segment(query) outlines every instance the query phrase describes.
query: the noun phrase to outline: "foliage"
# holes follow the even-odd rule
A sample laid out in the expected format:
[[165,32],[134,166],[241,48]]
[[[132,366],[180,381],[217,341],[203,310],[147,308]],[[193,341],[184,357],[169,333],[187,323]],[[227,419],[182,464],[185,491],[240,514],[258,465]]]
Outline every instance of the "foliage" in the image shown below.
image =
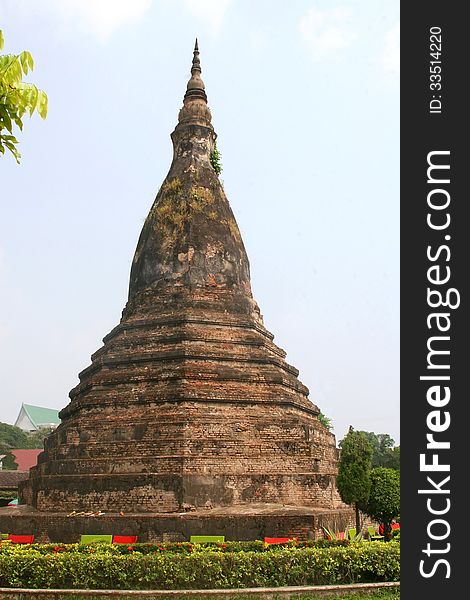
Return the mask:
[[[23,117],[27,112],[31,117],[35,111],[44,119],[47,115],[48,105],[48,99],[45,92],[37,88],[34,84],[23,82],[23,78],[34,68],[34,62],[30,52],[24,51],[19,54],[0,55],[0,153],[4,154],[6,149],[10,151],[18,163],[20,162],[20,154],[17,148],[18,141],[13,134],[15,124],[22,132],[23,126]],[[0,50],[3,49],[3,35],[0,29]]]
[[323,531],[326,539],[329,541],[335,541],[340,538],[338,538],[335,531],[332,529],[328,527],[324,526],[322,526]]
[[213,168],[217,175],[218,176],[220,175],[223,169],[222,170],[221,158],[221,154],[219,150],[218,149],[217,144],[215,141],[214,146],[214,147],[211,153],[210,154],[210,161]]
[[2,448],[0,444],[0,454],[4,454],[4,458],[2,460],[2,469],[5,470],[17,470],[17,466],[14,459],[13,455],[9,453],[9,450]]
[[372,447],[371,468],[380,467],[392,468],[398,470],[400,469],[400,447],[394,447],[395,442],[389,434],[377,434],[373,432],[369,432],[361,431],[367,438]]
[[400,470],[400,446],[395,446],[397,447],[392,448],[388,460],[383,466],[385,467],[394,469],[398,471]]
[[367,502],[371,486],[370,475],[372,448],[364,433],[350,428],[348,433],[341,443],[341,452],[340,456],[337,480],[337,485],[342,501],[348,504],[354,504],[356,513],[356,527],[357,531],[361,531],[360,515],[359,511]]
[[17,465],[14,461],[14,457],[9,453],[11,449],[18,448],[25,448],[28,442],[27,434],[19,428],[5,423],[0,423],[0,454],[6,455],[2,461],[3,469],[16,469]]
[[0,422],[0,446],[9,448],[26,449],[34,449],[43,448],[43,440],[54,430],[51,428],[41,428],[40,430],[36,431],[27,432],[16,426]]
[[3,491],[0,491],[0,501],[8,501],[8,502],[16,498],[18,494],[16,490],[7,490]]
[[341,546],[333,546],[322,548],[299,548],[291,547],[267,551],[222,552],[207,548],[192,552],[165,552],[118,554],[101,551],[42,553],[34,547],[8,546],[8,550],[0,552],[0,587],[118,589],[195,589],[330,584],[381,581],[395,581],[399,579],[399,544],[395,542],[387,544],[370,544],[362,542]]
[[29,444],[28,448],[43,449],[44,447],[44,439],[54,431],[54,428],[42,427],[36,431],[32,431],[27,433],[27,443]]
[[267,544],[260,540],[250,541],[229,541],[222,543],[211,542],[194,544],[189,542],[135,543],[131,544],[112,544],[105,542],[98,542],[87,544],[70,544],[54,543],[40,544],[36,543],[27,547],[20,547],[9,542],[0,543],[0,555],[26,551],[30,550],[42,554],[61,554],[65,553],[80,554],[103,554],[120,555],[137,554],[142,555],[166,553],[187,554],[206,552],[232,553],[245,552],[276,552],[288,548],[300,549],[305,548],[330,548],[336,546],[347,546],[351,543],[346,539],[334,540],[319,539],[302,541],[295,540],[277,544]]
[[385,538],[391,538],[391,521],[400,517],[400,475],[397,470],[379,467],[372,470],[370,475],[371,487],[369,498],[364,510],[370,517],[384,524],[385,530]]
[[0,448],[26,448],[28,443],[28,434],[21,429],[15,426],[1,422],[0,423]]
[[359,542],[363,540],[364,539],[364,535],[362,530],[359,531],[354,534],[355,535],[350,536],[350,540],[353,542]]
[[16,470],[18,465],[14,462],[14,457],[9,451],[13,449],[26,449],[43,448],[43,439],[52,431],[48,429],[42,429],[38,431],[30,432],[26,432],[15,426],[0,422],[0,454],[6,455],[3,461],[3,469]]
[[330,431],[333,429],[332,420],[321,412],[320,412],[318,416],[318,420]]

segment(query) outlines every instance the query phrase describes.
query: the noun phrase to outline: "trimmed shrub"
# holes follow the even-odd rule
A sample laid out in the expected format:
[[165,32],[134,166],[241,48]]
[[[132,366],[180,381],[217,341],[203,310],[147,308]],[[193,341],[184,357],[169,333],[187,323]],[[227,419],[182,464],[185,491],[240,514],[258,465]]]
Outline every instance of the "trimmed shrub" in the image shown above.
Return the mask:
[[195,544],[187,542],[142,543],[126,544],[112,544],[105,542],[97,542],[89,544],[57,544],[53,543],[43,544],[34,544],[27,546],[16,545],[6,542],[0,543],[0,555],[14,552],[35,551],[41,554],[77,553],[86,554],[101,554],[124,555],[137,553],[141,554],[170,553],[184,554],[188,553],[209,551],[218,552],[273,552],[288,548],[315,548],[341,546],[346,546],[350,545],[350,540],[334,540],[318,539],[320,540],[299,541],[295,540],[277,544],[267,544],[261,541],[230,541],[222,543],[209,542]]
[[74,551],[44,553],[38,548],[11,548],[0,553],[0,587],[104,589],[184,589],[237,588],[267,586],[333,584],[361,582],[394,581],[399,579],[399,544],[394,541],[387,544],[361,543],[321,548],[278,548],[274,551],[242,551],[222,552],[218,549],[202,548],[194,552],[175,552],[158,550],[145,554],[136,551],[128,554],[120,554],[117,546],[97,544],[94,550],[74,544]]

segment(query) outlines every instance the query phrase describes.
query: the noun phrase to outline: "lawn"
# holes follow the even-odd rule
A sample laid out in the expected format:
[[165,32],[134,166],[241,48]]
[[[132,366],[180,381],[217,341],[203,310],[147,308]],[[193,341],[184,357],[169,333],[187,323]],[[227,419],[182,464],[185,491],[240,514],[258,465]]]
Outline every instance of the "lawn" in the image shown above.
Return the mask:
[[[232,598],[238,600],[252,600],[256,598],[260,600],[280,600],[288,598],[291,600],[323,600],[327,598],[331,600],[400,600],[400,587],[390,588],[377,589],[369,592],[365,591],[357,592],[311,594],[311,593],[283,595],[275,594],[270,594],[262,595],[258,594],[228,595],[211,595],[203,594],[195,596],[177,595],[171,595],[159,596],[157,598],[177,600],[188,600],[189,597],[193,600],[225,600]],[[117,596],[101,595],[49,594],[23,594],[8,593],[2,596],[2,600],[104,600],[112,597],[121,600],[142,600],[147,597],[150,600],[151,596],[137,595],[121,595]]]

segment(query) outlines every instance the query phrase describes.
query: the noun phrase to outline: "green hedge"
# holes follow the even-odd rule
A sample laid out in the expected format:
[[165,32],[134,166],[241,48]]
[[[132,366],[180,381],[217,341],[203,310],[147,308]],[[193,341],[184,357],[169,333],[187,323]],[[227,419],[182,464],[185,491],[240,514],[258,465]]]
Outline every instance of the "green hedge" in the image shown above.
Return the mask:
[[394,581],[399,579],[399,544],[395,542],[385,543],[361,543],[321,548],[285,548],[270,552],[245,551],[241,552],[224,552],[209,550],[183,553],[158,551],[152,554],[127,554],[65,552],[42,554],[33,548],[0,553],[0,587],[107,589],[182,589],[238,588],[266,586],[338,584],[360,582]]
[[124,555],[139,553],[144,554],[152,554],[164,552],[184,554],[188,553],[209,551],[222,552],[274,552],[289,548],[315,548],[341,546],[349,546],[350,542],[346,540],[325,540],[321,539],[313,541],[293,541],[280,544],[267,544],[262,541],[246,541],[240,542],[230,541],[222,543],[207,542],[195,544],[188,542],[141,543],[125,544],[112,544],[104,542],[98,542],[86,544],[56,544],[52,543],[44,544],[33,544],[29,546],[22,546],[10,544],[0,544],[0,555],[14,552],[35,551],[42,554],[61,553],[105,554]]

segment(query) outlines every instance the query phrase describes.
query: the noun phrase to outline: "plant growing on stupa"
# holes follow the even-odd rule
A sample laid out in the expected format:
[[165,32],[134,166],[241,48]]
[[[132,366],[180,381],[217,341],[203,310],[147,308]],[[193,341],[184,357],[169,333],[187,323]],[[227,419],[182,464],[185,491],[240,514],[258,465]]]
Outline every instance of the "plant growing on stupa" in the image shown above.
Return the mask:
[[320,412],[318,416],[318,419],[330,432],[333,428],[332,420],[321,412]]
[[211,153],[210,154],[210,161],[213,168],[217,175],[218,176],[219,176],[223,169],[222,170],[221,158],[221,154],[217,147],[217,143],[215,141],[214,146],[214,147]]

